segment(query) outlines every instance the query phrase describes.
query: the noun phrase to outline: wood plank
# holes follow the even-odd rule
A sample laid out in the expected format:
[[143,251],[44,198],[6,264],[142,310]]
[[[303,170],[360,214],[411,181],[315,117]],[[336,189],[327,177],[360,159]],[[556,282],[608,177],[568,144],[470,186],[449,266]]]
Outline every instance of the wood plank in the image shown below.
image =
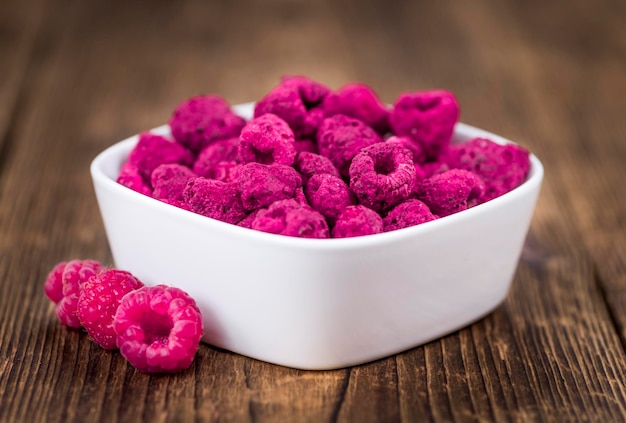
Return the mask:
[[[620,182],[623,125],[605,128],[622,103],[607,93],[626,84],[618,67],[610,72],[610,81],[594,80],[603,95],[584,106],[571,107],[570,93],[584,82],[589,49],[581,51],[566,36],[540,49],[536,43],[556,36],[549,19],[537,21],[530,7],[508,2],[495,7],[484,1],[462,6],[393,2],[388,9],[377,3],[322,2],[295,7],[284,1],[250,3],[245,10],[227,2],[209,5],[199,1],[152,3],[149,10],[133,4],[66,1],[60,3],[58,12],[46,16],[41,31],[53,41],[36,41],[33,53],[20,51],[33,65],[24,82],[27,94],[10,139],[14,147],[0,181],[0,421],[469,421],[560,421],[564,420],[617,421],[626,415],[626,357],[612,319],[621,320],[619,294],[624,292],[624,244],[610,234],[623,222],[623,200],[605,185]],[[87,172],[88,161],[103,148],[122,137],[164,122],[177,100],[199,91],[218,92],[235,102],[258,97],[275,83],[281,73],[306,73],[335,86],[357,78],[374,84],[389,101],[400,90],[443,85],[456,91],[466,107],[465,120],[521,141],[550,165],[530,237],[508,299],[494,313],[466,329],[397,356],[348,369],[325,372],[307,372],[275,366],[203,345],[192,368],[177,375],[144,375],[134,370],[117,352],[106,352],[92,344],[84,333],[60,328],[40,288],[44,276],[56,261],[73,257],[91,257],[111,262]],[[609,32],[623,33],[607,1],[591,19],[582,7],[566,24],[570,35],[578,28],[597,29],[594,18],[610,22],[598,39],[612,43],[598,54],[597,77],[615,52],[623,55],[622,35],[608,41]],[[600,134],[591,148],[568,123],[574,121],[588,133]],[[569,53],[554,60],[550,52],[556,46]],[[609,205],[603,209],[593,208],[597,200]],[[525,29],[531,22],[540,32]]]

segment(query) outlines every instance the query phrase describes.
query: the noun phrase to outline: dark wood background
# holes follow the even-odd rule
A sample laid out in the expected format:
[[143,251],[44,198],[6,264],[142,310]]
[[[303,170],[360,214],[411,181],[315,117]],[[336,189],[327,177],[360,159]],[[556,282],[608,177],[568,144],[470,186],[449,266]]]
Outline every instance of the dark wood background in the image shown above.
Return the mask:
[[[626,3],[618,0],[530,1],[292,1],[175,1],[1,0],[0,5],[0,421],[47,422],[148,421],[353,421],[357,422],[432,421],[625,421],[626,409]],[[319,372],[301,371],[263,363],[203,344],[191,369],[171,377],[137,373],[117,352],[102,351],[83,332],[62,329],[41,289],[46,274],[57,261],[90,257],[111,264],[111,258],[88,172],[89,161],[104,148],[125,137],[165,122],[175,104],[194,93],[219,93],[233,104],[257,99],[277,83],[282,74],[304,73],[333,87],[355,80],[371,84],[388,103],[401,91],[441,87],[455,91],[461,103],[463,121],[499,133],[528,147],[545,163],[546,177],[525,249],[508,298],[493,314],[458,332],[390,358],[347,369]]]

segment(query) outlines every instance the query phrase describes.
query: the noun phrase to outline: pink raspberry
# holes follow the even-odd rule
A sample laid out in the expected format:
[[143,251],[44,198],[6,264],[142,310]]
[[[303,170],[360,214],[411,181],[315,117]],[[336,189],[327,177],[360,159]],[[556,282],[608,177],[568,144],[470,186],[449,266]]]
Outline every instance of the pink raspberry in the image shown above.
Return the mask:
[[117,336],[113,327],[113,319],[117,309],[124,295],[143,286],[143,284],[129,272],[113,269],[109,269],[93,277],[83,284],[77,304],[77,317],[93,341],[105,349],[111,350],[117,348],[116,341]]
[[307,152],[302,152],[297,155],[294,167],[301,175],[304,182],[308,181],[314,174],[330,174],[336,177],[341,178],[340,174],[338,170],[329,159],[318,154]]
[[245,124],[245,120],[232,112],[228,103],[221,97],[214,95],[200,95],[185,100],[176,107],[170,119],[169,123],[173,137],[181,144],[196,154],[208,145],[216,141],[239,136],[241,130]]
[[335,221],[343,210],[348,206],[355,204],[355,198],[353,193],[343,180],[336,176],[328,174],[318,174],[312,176],[308,181],[305,188],[305,194],[311,207],[319,212],[328,219],[331,224]]
[[302,181],[300,175],[291,167],[277,164],[269,165],[265,165],[258,163],[248,163],[239,168],[235,181],[241,194],[241,200],[244,208],[249,211],[268,206],[276,201],[293,198],[296,192],[296,189],[302,186]]
[[362,236],[383,233],[383,221],[380,215],[374,211],[361,205],[346,207],[339,216],[332,231],[333,238],[342,238]]
[[197,175],[215,179],[214,177],[210,176],[214,171],[214,167],[220,163],[225,162],[238,162],[239,160],[238,154],[239,142],[239,137],[216,141],[203,149],[198,155],[192,169]]
[[239,140],[239,147],[238,151],[240,159],[244,163],[255,162],[263,164],[274,164],[292,165],[295,157],[295,138],[293,132],[289,126],[284,120],[273,114],[267,113],[250,121],[242,130]]
[[413,159],[414,163],[423,164],[426,160],[426,155],[422,146],[411,138],[406,136],[392,136],[385,141],[388,143],[398,144],[404,147],[411,151],[413,155]]
[[114,317],[113,324],[121,354],[134,366],[142,372],[174,372],[188,368],[192,363],[203,333],[203,325],[200,311],[195,302],[188,294],[177,288],[159,285],[148,287],[143,287],[128,293],[123,297]]
[[406,93],[400,95],[396,101],[390,116],[390,125],[396,136],[409,136],[423,147],[428,159],[434,160],[449,146],[455,125],[459,117],[459,106],[456,99],[452,93],[441,90]]
[[63,325],[74,328],[80,328],[81,324],[77,316],[77,308],[78,300],[83,284],[92,277],[105,270],[101,264],[93,260],[73,260],[66,263],[61,277],[63,286],[62,291],[63,298],[58,301],[55,311],[59,319]]
[[268,113],[275,114],[286,122],[291,128],[297,138],[306,138],[314,135],[323,118],[323,110],[319,107],[324,98],[330,91],[327,87],[305,77],[287,77],[275,88],[257,103],[255,107],[254,116],[259,117]]
[[350,164],[353,158],[362,149],[371,145],[381,142],[382,138],[371,128],[359,120],[338,114],[324,120],[320,126],[317,136],[319,153],[328,158],[340,172],[342,176],[348,176]]
[[187,205],[189,210],[196,213],[228,223],[235,224],[245,217],[247,213],[244,209],[237,188],[234,184],[200,177],[189,179],[186,187],[183,192],[184,201]]
[[223,161],[212,165],[210,169],[206,172],[205,177],[209,179],[213,179],[218,180],[224,182],[233,182],[235,179],[238,172],[242,165],[234,161]]
[[190,179],[196,177],[195,173],[185,166],[177,164],[164,164],[156,168],[153,172],[151,177],[151,181],[153,188],[152,197],[158,199],[167,199],[179,201],[183,201],[182,193]]
[[174,163],[188,166],[192,163],[194,158],[192,154],[179,144],[171,141],[161,136],[147,132],[140,134],[138,143],[131,152],[129,156],[128,162],[132,165],[136,166],[145,181],[149,181],[152,173],[159,165]]
[[441,217],[449,215],[472,207],[480,203],[481,198],[484,192],[485,186],[481,178],[468,171],[459,169],[454,169],[433,176],[421,182],[416,191],[417,198],[426,204],[433,213]]
[[340,114],[359,119],[382,135],[389,131],[389,125],[388,120],[389,112],[387,106],[379,100],[377,95],[372,88],[364,84],[358,83],[351,83],[342,87],[335,92],[328,95],[324,100],[322,107],[327,117]]
[[62,276],[67,262],[63,261],[55,265],[54,267],[47,276],[44,286],[44,291],[47,297],[56,304],[63,298],[63,281]]
[[144,179],[140,173],[138,167],[127,162],[123,164],[118,177],[117,182],[122,185],[135,191],[148,196],[152,196],[152,188],[149,184],[144,181]]
[[322,215],[309,207],[302,205],[293,199],[288,199],[274,202],[266,209],[261,209],[256,216],[252,223],[251,228],[260,231],[288,236],[304,238],[330,238],[329,229],[326,221]]
[[527,177],[530,167],[529,152],[522,147],[512,144],[500,145],[483,138],[475,138],[464,144],[451,146],[446,155],[445,161],[452,168],[468,170],[477,175],[485,182],[485,191],[482,198],[482,202],[495,198],[507,192],[520,185]]
[[309,152],[313,153],[318,154],[318,150],[317,145],[315,141],[310,139],[299,139],[301,140],[296,140],[294,143],[294,147],[297,154],[301,152]]
[[391,210],[383,220],[384,226],[384,232],[387,232],[413,226],[437,219],[438,217],[432,214],[429,208],[422,202],[416,199],[408,199]]
[[412,191],[415,183],[415,166],[412,159],[412,153],[401,145],[383,142],[367,147],[355,156],[350,167],[350,187],[357,196],[359,203],[376,211],[385,211],[408,198]]

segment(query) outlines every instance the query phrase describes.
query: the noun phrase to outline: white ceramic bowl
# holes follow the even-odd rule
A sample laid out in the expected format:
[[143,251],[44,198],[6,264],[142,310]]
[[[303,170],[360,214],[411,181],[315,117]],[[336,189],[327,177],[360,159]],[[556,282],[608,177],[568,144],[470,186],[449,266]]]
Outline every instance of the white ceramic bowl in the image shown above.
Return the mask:
[[[523,184],[505,195],[465,211],[417,226],[377,235],[343,239],[302,239],[270,234],[238,227],[186,211],[137,193],[115,182],[118,172],[138,139],[134,136],[112,146],[96,157],[90,168],[98,201],[116,266],[130,271],[147,284],[167,283],[183,289],[195,298],[203,314],[206,342],[257,359],[301,369],[332,369],[363,363],[402,351],[450,333],[480,318],[498,306],[506,296],[521,252],[543,176],[543,166],[536,157],[531,156],[531,172]],[[463,142],[475,137],[485,137],[499,143],[511,142],[498,136],[464,124],[457,124],[453,142]],[[251,118],[252,104],[244,104],[234,109],[246,118]],[[168,134],[167,125],[154,131]]]

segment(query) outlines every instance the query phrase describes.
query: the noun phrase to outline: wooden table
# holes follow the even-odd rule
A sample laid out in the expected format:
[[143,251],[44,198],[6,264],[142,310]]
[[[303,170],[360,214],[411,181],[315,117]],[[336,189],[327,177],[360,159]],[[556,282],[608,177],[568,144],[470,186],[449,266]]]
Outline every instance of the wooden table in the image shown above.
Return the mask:
[[[626,412],[626,3],[615,0],[462,2],[356,1],[293,2],[288,0],[237,2],[167,1],[3,0],[0,4],[0,421],[32,422],[160,421],[373,421],[625,421]],[[91,258],[113,264],[88,173],[89,162],[98,152],[122,138],[166,122],[175,103],[201,91],[219,93],[233,103],[255,100],[276,84],[282,74],[304,73],[335,88],[349,81],[366,81],[389,103],[402,91],[443,87],[455,91],[462,106],[462,120],[518,141],[534,152],[546,166],[546,177],[525,248],[508,298],[495,312],[469,327],[396,356],[348,369],[318,372],[288,369],[203,345],[192,368],[174,376],[137,373],[118,353],[101,350],[82,332],[61,328],[41,288],[46,274],[56,262],[73,258]]]

